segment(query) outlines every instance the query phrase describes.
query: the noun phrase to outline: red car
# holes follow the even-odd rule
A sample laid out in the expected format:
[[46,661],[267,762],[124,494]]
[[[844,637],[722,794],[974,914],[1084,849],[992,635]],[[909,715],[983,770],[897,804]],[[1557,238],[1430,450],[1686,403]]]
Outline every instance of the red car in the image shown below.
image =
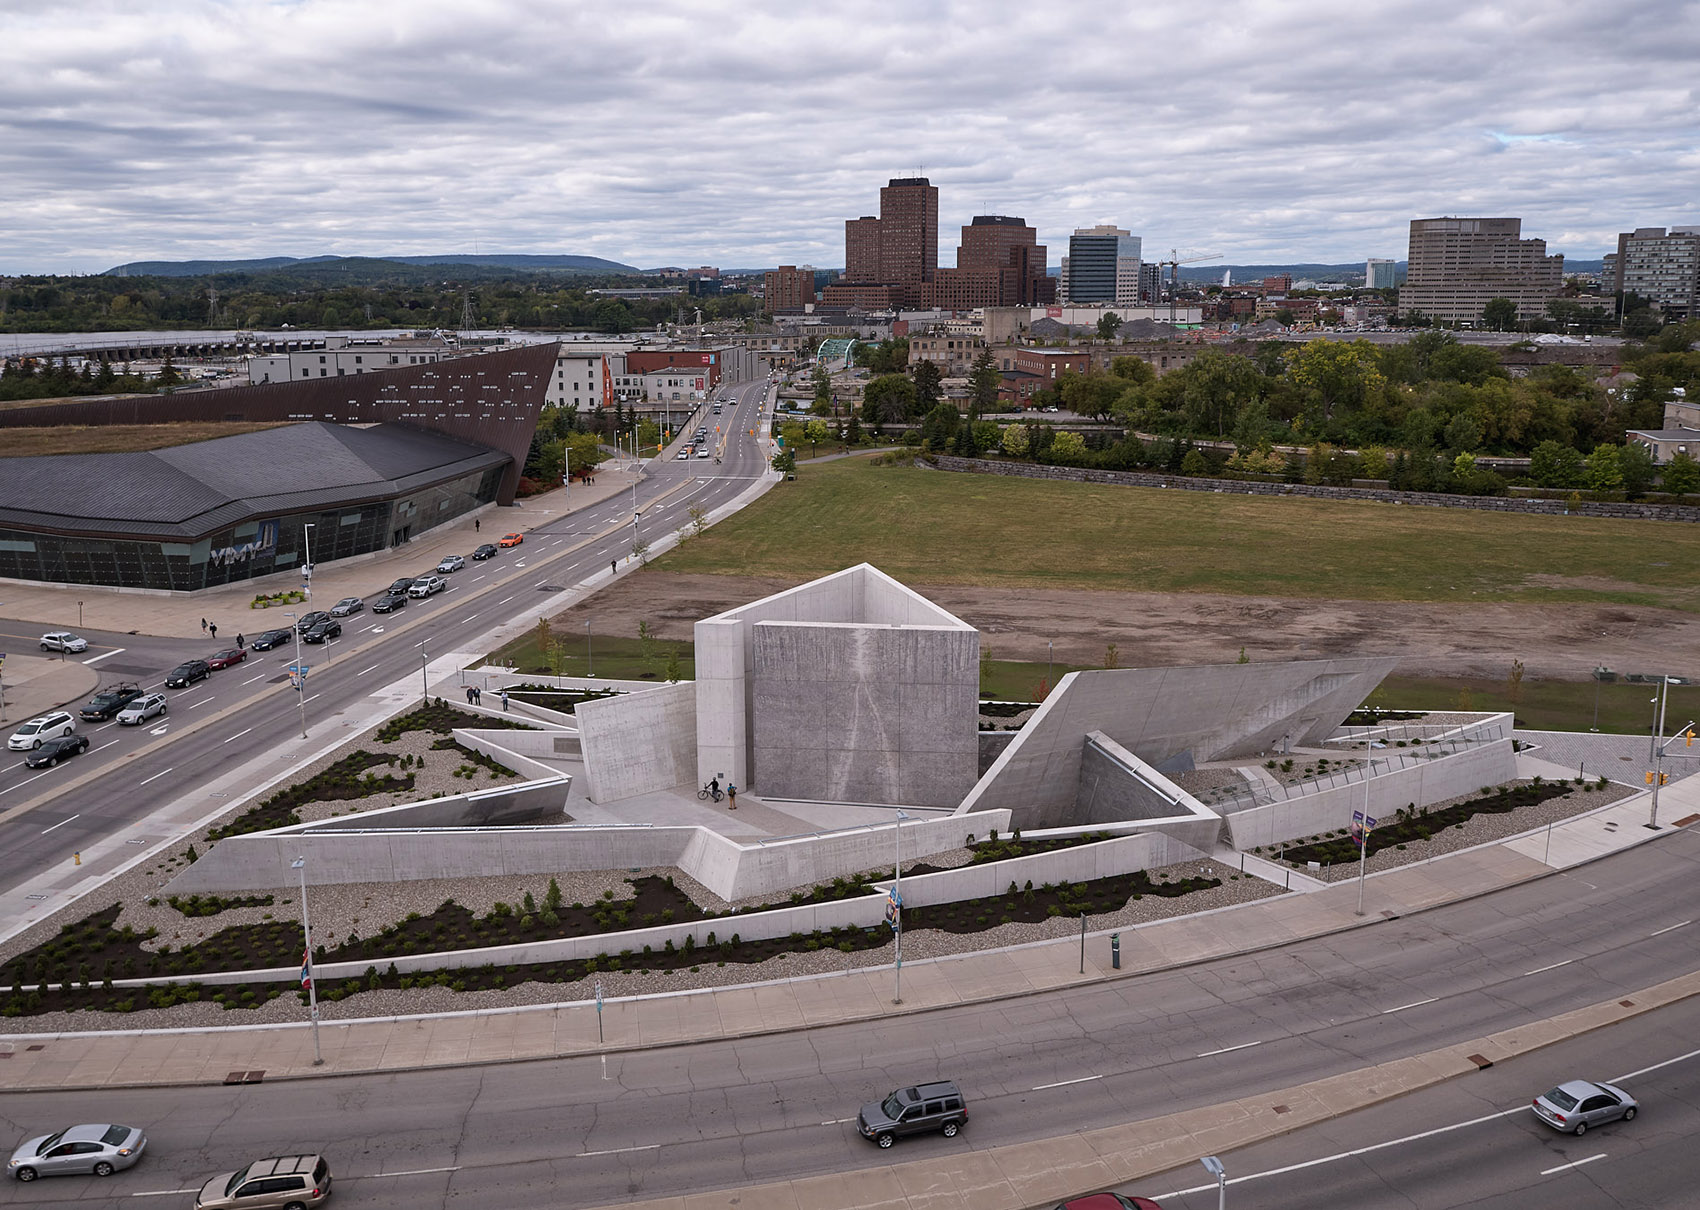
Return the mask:
[[206,662],[209,668],[213,670],[223,669],[244,662],[248,653],[245,649],[225,649],[207,658]]
[[523,535],[519,533],[507,533],[499,540],[499,546],[503,548],[510,548],[520,545],[523,541]]

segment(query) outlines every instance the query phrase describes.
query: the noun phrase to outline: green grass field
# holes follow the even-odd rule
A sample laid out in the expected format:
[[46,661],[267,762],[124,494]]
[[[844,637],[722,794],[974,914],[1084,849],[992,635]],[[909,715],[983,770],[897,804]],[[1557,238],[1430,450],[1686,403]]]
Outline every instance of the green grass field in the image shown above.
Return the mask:
[[1102,590],[1196,592],[1360,600],[1606,602],[1700,610],[1700,526],[1678,523],[1562,517],[1060,483],[868,464],[850,459],[814,467],[655,563],[669,572],[810,578],[867,560],[907,583],[953,583]]

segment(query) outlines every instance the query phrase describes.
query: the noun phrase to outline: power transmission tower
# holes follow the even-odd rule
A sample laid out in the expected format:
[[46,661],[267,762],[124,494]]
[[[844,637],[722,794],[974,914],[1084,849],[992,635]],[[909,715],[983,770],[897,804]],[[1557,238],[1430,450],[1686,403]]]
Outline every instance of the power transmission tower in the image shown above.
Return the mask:
[[208,293],[209,302],[208,327],[216,328],[222,325],[222,316],[218,293],[215,287],[208,287]]
[[463,292],[463,307],[461,321],[461,330],[464,335],[469,335],[475,330],[474,315],[469,292]]

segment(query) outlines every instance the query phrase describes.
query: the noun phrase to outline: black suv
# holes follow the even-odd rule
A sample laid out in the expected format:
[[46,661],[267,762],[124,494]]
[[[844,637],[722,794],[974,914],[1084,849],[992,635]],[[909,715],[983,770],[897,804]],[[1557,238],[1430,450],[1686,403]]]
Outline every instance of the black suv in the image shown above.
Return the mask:
[[343,630],[339,621],[327,617],[302,635],[302,641],[311,644],[323,643],[332,638],[340,637]]
[[206,661],[197,659],[181,664],[168,673],[164,683],[167,688],[183,688],[194,682],[205,679],[210,675],[211,668]]
[[954,1137],[968,1118],[960,1088],[952,1081],[938,1081],[917,1086],[894,1090],[883,1101],[867,1104],[860,1110],[857,1121],[859,1132],[882,1148],[889,1148],[896,1137],[939,1130],[945,1137]]
[[78,712],[84,721],[105,721],[113,717],[133,700],[141,696],[143,691],[134,683],[123,682],[100,692]]
[[330,612],[325,611],[313,611],[303,615],[296,621],[296,630],[303,635],[320,623],[331,618]]

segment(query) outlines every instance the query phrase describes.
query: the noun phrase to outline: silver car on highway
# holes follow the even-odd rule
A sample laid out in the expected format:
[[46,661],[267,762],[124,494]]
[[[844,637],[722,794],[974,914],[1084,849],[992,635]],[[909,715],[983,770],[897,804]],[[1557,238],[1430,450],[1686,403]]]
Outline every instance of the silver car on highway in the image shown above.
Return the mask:
[[9,1172],[17,1181],[30,1182],[41,1176],[91,1174],[103,1177],[132,1166],[140,1159],[146,1145],[145,1135],[139,1128],[110,1124],[85,1124],[27,1140],[16,1149],[9,1160]]
[[1533,1110],[1539,1118],[1556,1129],[1580,1136],[1592,1127],[1620,1119],[1631,1120],[1638,1114],[1638,1103],[1630,1094],[1611,1084],[1579,1080],[1573,1080],[1560,1085],[1533,1099]]

